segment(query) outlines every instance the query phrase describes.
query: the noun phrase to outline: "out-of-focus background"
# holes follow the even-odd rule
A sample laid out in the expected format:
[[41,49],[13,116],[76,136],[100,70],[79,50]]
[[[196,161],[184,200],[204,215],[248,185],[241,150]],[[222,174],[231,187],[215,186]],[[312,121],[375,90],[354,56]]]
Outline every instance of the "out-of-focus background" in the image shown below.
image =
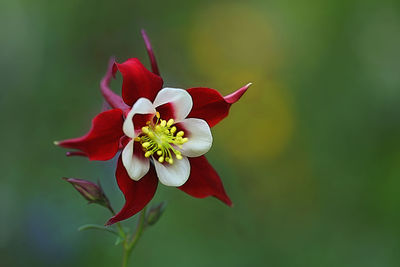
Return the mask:
[[[78,232],[76,228],[85,223],[103,224],[109,217],[107,210],[86,203],[72,187],[60,178],[66,176],[100,181],[118,211],[124,200],[117,187],[114,176],[115,162],[91,162],[83,158],[65,158],[65,150],[53,146],[53,141],[82,135],[89,129],[91,118],[101,110],[102,99],[98,86],[111,54],[121,61],[136,56],[150,66],[139,30],[145,27],[153,44],[162,76],[168,86],[185,88],[201,86],[216,88],[225,95],[249,82],[254,83],[247,93],[231,110],[230,116],[213,129],[214,146],[207,156],[221,176],[227,191],[235,204],[230,209],[215,199],[194,199],[175,189],[160,186],[154,201],[168,200],[168,208],[159,223],[147,231],[132,256],[132,266],[400,266],[400,2],[394,0],[270,1],[259,0],[249,1],[83,1],[5,0],[0,5],[0,117],[1,121],[0,240],[0,266],[120,266],[121,247],[114,246],[114,236],[94,231]],[[111,85],[118,92],[122,81],[119,76]],[[125,223],[134,226],[135,217]]]

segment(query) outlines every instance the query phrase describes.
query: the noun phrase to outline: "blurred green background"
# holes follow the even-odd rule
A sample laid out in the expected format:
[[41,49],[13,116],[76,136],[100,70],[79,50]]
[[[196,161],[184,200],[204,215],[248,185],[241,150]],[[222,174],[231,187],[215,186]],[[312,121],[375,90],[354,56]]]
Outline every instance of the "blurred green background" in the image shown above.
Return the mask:
[[[122,247],[113,246],[114,236],[94,231],[78,232],[76,228],[85,223],[103,224],[109,217],[107,210],[88,204],[60,177],[65,176],[101,181],[115,208],[122,207],[123,197],[116,185],[114,174],[115,162],[90,162],[83,158],[65,158],[65,150],[53,146],[53,141],[83,135],[88,129],[92,118],[101,109],[102,99],[98,86],[111,54],[121,61],[137,56],[149,67],[140,29],[145,27],[153,44],[162,76],[168,86],[186,88],[200,86],[211,87],[227,94],[249,82],[254,83],[247,93],[232,109],[229,117],[213,129],[214,145],[208,157],[221,176],[234,205],[231,209],[212,198],[202,200],[191,198],[179,190],[160,186],[154,201],[168,200],[168,208],[159,223],[147,231],[132,256],[131,266],[400,266],[400,73],[400,2],[394,0],[270,1],[266,0],[236,1],[93,1],[8,0],[0,2],[0,65],[1,79],[0,100],[1,136],[0,225],[0,266],[120,266]],[[119,77],[111,86],[118,91],[121,82]],[[125,223],[134,226],[135,217]]]

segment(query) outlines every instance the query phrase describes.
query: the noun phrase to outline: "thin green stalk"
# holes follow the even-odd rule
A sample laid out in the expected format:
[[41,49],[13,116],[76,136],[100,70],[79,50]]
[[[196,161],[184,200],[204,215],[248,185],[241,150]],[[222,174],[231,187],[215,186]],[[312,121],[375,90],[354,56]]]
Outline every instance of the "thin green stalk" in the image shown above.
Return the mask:
[[127,240],[130,238],[126,237],[124,243],[124,250],[122,263],[122,267],[127,267],[128,261],[131,253],[133,249],[136,245],[142,235],[143,231],[145,227],[145,223],[146,207],[141,211],[138,221],[136,230],[133,236],[132,237],[131,241]]
[[[119,233],[121,237],[125,240],[126,238],[126,234],[123,229],[122,225],[118,222],[117,221],[116,225]],[[109,204],[111,203],[107,203],[107,207],[110,211],[112,214],[113,215],[115,216],[115,212],[111,205]]]
[[125,248],[123,254],[122,267],[126,267],[128,266],[129,254],[127,250]]
[[[123,245],[123,252],[122,267],[127,267],[130,255],[133,249],[136,245],[142,234],[145,227],[145,223],[146,211],[147,207],[144,207],[139,216],[139,217],[136,230],[132,237],[131,241],[129,241],[129,237],[125,232],[123,229],[122,225],[118,222],[116,224],[118,231],[120,235],[123,239],[124,240]],[[108,202],[107,207],[114,216],[116,214],[115,213],[113,209],[109,203]]]

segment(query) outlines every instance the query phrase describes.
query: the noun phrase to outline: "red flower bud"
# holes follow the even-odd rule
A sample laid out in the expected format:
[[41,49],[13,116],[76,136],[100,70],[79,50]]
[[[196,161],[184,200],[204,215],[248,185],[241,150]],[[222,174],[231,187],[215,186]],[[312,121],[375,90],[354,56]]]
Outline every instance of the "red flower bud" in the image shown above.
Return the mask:
[[110,208],[110,204],[108,199],[103,190],[100,184],[96,184],[92,182],[85,180],[82,179],[66,178],[65,177],[61,179],[63,179],[71,184],[85,199],[89,201],[89,203],[96,203],[105,207]]

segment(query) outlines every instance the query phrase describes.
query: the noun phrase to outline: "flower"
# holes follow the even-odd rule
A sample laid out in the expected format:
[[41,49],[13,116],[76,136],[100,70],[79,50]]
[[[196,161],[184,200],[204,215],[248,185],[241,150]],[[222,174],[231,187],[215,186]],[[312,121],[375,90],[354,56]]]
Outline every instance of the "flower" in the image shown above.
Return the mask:
[[131,179],[138,181],[149,172],[150,164],[150,157],[155,169],[159,180],[163,185],[179,187],[183,185],[189,177],[190,171],[190,165],[188,157],[198,157],[203,155],[210,149],[212,142],[212,137],[210,129],[206,121],[196,118],[187,118],[192,108],[193,104],[191,96],[186,90],[173,88],[162,88],[155,97],[153,104],[148,98],[139,98],[135,103],[127,115],[123,125],[124,134],[129,138],[129,142],[125,146],[122,152],[122,162]]
[[[120,64],[111,59],[107,72],[100,85],[101,91],[111,109],[102,112],[94,118],[89,133],[83,137],[56,142],[59,146],[79,150],[67,153],[68,156],[78,155],[87,157],[91,160],[110,160],[121,150],[116,169],[116,177],[118,185],[125,197],[125,204],[119,213],[108,221],[107,225],[129,218],[144,208],[151,200],[155,193],[159,182],[167,186],[176,187],[190,195],[197,198],[203,198],[213,196],[230,206],[232,202],[228,196],[218,175],[203,155],[209,150],[212,144],[212,137],[210,129],[227,116],[231,105],[240,99],[250,85],[246,85],[233,93],[224,97],[214,89],[202,87],[191,88],[186,90],[177,88],[162,88],[164,82],[160,76],[151,45],[145,32],[142,33],[151,62],[153,73],[145,68],[137,58],[132,58]],[[118,70],[122,74],[123,79],[122,90],[122,98],[109,89],[109,85],[111,78]]]

